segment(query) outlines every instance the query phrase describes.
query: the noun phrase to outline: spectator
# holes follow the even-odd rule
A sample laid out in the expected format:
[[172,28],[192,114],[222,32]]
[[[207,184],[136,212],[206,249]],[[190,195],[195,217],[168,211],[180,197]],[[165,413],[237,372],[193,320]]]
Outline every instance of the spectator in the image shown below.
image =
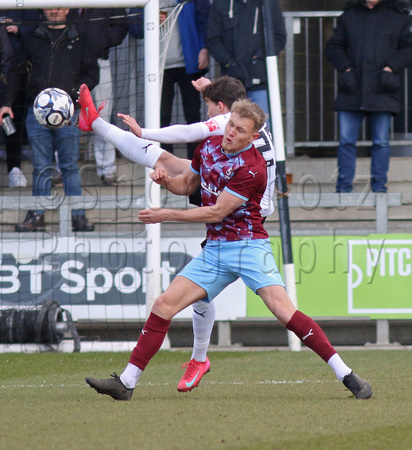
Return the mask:
[[129,31],[130,35],[136,39],[143,39],[144,35],[143,25],[144,21],[144,8],[130,8],[128,18],[129,27]]
[[[0,106],[8,102],[6,98],[9,84],[13,61],[13,50],[9,39],[6,32],[3,27],[0,27]],[[0,124],[2,124],[2,121],[5,114],[10,114],[12,118],[13,116],[11,109],[5,106],[0,107]]]
[[[207,46],[211,55],[220,64],[222,75],[228,75],[241,80],[247,91],[247,96],[260,106],[268,116],[269,108],[267,86],[265,43],[261,0],[215,0],[212,4],[210,11],[207,33]],[[275,52],[277,56],[284,47],[286,42],[286,31],[283,16],[278,0],[271,0],[270,5],[274,29]]]
[[[66,18],[69,12],[69,8],[53,8],[43,10],[48,23],[43,23],[32,32],[28,34],[24,40],[21,58],[17,65],[17,72],[13,78],[10,98],[14,96],[21,76],[28,70],[27,101],[30,106],[39,92],[48,87],[57,87],[66,91],[73,100],[77,99],[77,91],[82,83],[87,82],[93,87],[98,83],[99,70],[96,55],[87,38],[72,25],[66,24]],[[26,128],[32,152],[33,166],[33,183],[32,192],[34,196],[49,196],[51,192],[51,167],[54,151],[57,150],[63,177],[65,195],[82,195],[79,167],[78,168],[80,131],[74,126],[65,126],[59,129],[49,129],[39,124],[34,116],[32,105],[27,109]],[[44,231],[44,210],[28,211],[25,221],[16,225],[16,232]],[[93,231],[94,227],[86,218],[84,210],[72,210],[72,231]]]
[[[24,123],[26,111],[25,105],[26,101],[26,95],[27,77],[21,77],[21,84],[18,88],[15,100],[12,106],[13,110],[13,119],[16,130],[17,131],[9,135],[4,134],[4,139],[7,158],[7,167],[9,175],[9,187],[27,187],[27,180],[21,170],[21,155],[24,132]],[[21,50],[23,38],[27,33],[35,28],[35,24],[39,17],[37,10],[0,10],[0,20],[10,40],[14,56],[14,62],[18,59]],[[4,116],[0,113],[0,120]]]
[[[6,100],[7,93],[9,84],[13,61],[13,50],[9,39],[3,27],[0,27],[0,100],[2,105]],[[3,119],[3,114],[0,118]]]
[[[110,49],[121,44],[128,33],[128,26],[125,8],[80,8],[71,11],[68,20],[74,23],[78,30],[83,32],[91,41],[97,50],[98,62],[100,69],[100,82],[92,91],[94,101],[99,104],[106,101],[105,109],[100,112],[103,118],[110,122],[113,106],[113,100],[114,96],[113,89],[111,66],[109,55]],[[97,174],[101,178],[103,185],[113,185],[116,181],[116,163],[115,165],[116,152],[114,147],[106,142],[98,136],[94,136],[94,152],[96,163]]]
[[346,3],[343,14],[339,18],[333,34],[326,44],[326,55],[339,73],[338,90],[335,107],[338,112],[340,135],[338,151],[338,177],[335,192],[346,193],[352,192],[356,163],[356,143],[364,116],[369,118],[372,142],[371,155],[371,188],[373,192],[386,192],[387,175],[390,157],[389,134],[392,116],[400,112],[400,74],[412,61],[412,23],[409,13],[409,4],[407,0],[351,0]]
[[[178,26],[174,27],[167,52],[162,88],[161,105],[161,127],[170,126],[172,118],[172,110],[175,93],[175,85],[178,84],[180,89],[185,120],[187,124],[198,123],[201,118],[200,112],[201,100],[199,92],[193,87],[192,82],[206,73],[209,65],[209,55],[205,45],[207,22],[210,8],[208,0],[195,0],[185,4],[178,17]],[[165,20],[169,12],[182,0],[160,0],[160,6],[159,17],[161,22]],[[187,158],[191,160],[197,143],[187,143]],[[137,38],[142,38],[139,26],[130,26],[130,33]],[[163,145],[163,148],[173,153],[173,144]]]

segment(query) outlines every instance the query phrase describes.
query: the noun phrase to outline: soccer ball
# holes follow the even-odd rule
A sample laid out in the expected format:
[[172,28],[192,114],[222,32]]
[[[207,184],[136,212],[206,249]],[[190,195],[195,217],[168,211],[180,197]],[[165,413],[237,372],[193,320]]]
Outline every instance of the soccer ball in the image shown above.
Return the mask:
[[34,114],[38,122],[50,129],[58,129],[69,123],[74,113],[74,105],[72,99],[64,90],[57,88],[47,88],[38,94],[34,101],[33,108]]

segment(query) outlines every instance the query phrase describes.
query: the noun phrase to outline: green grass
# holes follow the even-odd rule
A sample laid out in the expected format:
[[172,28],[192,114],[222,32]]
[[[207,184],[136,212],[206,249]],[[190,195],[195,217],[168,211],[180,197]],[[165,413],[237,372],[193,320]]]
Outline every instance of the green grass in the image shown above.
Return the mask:
[[334,375],[330,368],[311,352],[292,353],[281,351],[259,352],[211,352],[211,372],[204,377],[199,387],[190,393],[180,395],[175,388],[182,373],[179,365],[188,360],[189,352],[160,352],[148,366],[130,402],[117,402],[88,388],[84,381],[85,376],[106,377],[115,370],[120,374],[128,359],[129,353],[31,354],[0,354],[0,449],[278,449],[410,449],[412,445],[412,361],[410,352],[403,350],[382,351],[368,350],[340,352],[345,361],[372,384],[374,392],[372,399],[365,401],[355,400]]

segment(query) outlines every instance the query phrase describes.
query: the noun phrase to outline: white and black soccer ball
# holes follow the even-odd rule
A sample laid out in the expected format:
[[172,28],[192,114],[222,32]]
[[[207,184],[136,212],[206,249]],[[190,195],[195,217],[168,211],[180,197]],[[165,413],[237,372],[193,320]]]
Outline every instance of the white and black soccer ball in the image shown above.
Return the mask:
[[72,99],[64,90],[57,88],[47,88],[39,93],[35,99],[33,105],[34,114],[38,122],[50,129],[57,129],[62,127],[71,122],[74,112],[74,105]]

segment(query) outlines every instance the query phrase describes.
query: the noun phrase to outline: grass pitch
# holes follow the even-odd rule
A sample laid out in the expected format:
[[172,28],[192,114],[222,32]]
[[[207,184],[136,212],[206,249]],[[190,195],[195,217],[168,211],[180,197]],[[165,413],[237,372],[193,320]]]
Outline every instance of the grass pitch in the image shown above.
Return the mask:
[[114,371],[120,374],[128,360],[129,353],[31,354],[0,354],[0,449],[256,449],[410,449],[412,445],[412,362],[410,350],[377,351],[341,351],[342,357],[354,370],[371,383],[375,394],[369,401],[355,400],[324,362],[311,352],[292,353],[283,351],[255,352],[214,352],[210,354],[211,372],[203,378],[200,387],[187,394],[177,393],[176,386],[182,372],[179,366],[190,358],[189,352],[160,352],[152,361],[141,378],[130,402],[117,402],[106,396],[99,395],[84,383],[85,375],[106,378]]

